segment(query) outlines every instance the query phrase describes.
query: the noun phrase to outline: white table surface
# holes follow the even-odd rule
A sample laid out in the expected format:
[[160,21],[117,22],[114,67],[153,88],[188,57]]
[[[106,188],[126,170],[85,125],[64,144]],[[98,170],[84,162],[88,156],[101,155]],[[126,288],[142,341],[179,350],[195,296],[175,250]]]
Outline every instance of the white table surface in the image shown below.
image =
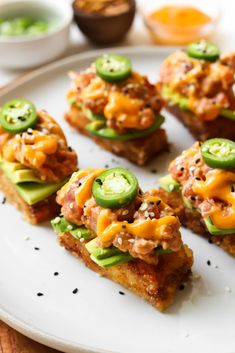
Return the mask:
[[[213,39],[215,41],[220,45],[221,49],[230,51],[235,50],[235,0],[203,0],[207,2],[213,1],[213,3],[217,2],[220,7],[222,16],[216,32]],[[138,11],[132,28],[123,42],[117,45],[124,46],[152,45],[147,32],[143,24],[140,11]],[[63,56],[67,56],[96,48],[96,47],[89,43],[74,24],[71,29],[70,41],[68,49]],[[8,83],[12,80],[25,73],[25,71],[13,70],[5,70],[0,68],[0,87]],[[137,0],[138,7],[151,3],[156,0]],[[56,0],[59,1],[64,1],[71,2],[71,0]],[[202,0],[195,0],[195,6],[197,2]],[[172,1],[166,0],[166,4]]]

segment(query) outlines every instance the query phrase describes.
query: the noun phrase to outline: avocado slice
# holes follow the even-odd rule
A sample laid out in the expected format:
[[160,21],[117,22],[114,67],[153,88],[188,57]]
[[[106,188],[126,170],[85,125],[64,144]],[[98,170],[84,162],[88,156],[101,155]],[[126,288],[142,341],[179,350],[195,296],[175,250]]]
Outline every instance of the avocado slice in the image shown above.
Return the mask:
[[115,255],[107,258],[101,259],[99,259],[93,255],[90,256],[93,261],[100,266],[104,268],[107,268],[112,266],[119,265],[125,262],[128,262],[134,259],[133,258],[129,253],[120,253],[122,254]]
[[173,250],[169,249],[163,249],[163,248],[159,246],[159,247],[156,248],[155,251],[157,255],[161,255],[168,254],[173,252]]
[[8,162],[1,160],[0,163],[0,168],[2,168],[5,172],[5,170],[10,172],[9,173],[26,168],[27,167],[24,167],[21,163],[9,162]]
[[70,233],[74,238],[78,240],[83,239],[88,240],[94,238],[94,236],[91,231],[84,226],[80,226],[75,229],[71,231],[70,232]]
[[210,234],[215,235],[224,235],[224,236],[228,235],[235,234],[235,228],[229,229],[225,229],[217,228],[213,223],[210,217],[206,217],[208,218],[204,218],[204,221],[207,228]]
[[63,217],[57,217],[51,221],[51,224],[55,232],[59,234],[68,231],[76,229],[77,226],[72,223],[68,221],[62,216]]
[[227,118],[231,120],[235,120],[235,112],[229,109],[222,109],[220,112],[220,116]]
[[26,182],[33,182],[43,184],[46,183],[40,179],[35,175],[34,171],[30,169],[19,163],[15,163],[11,162],[1,161],[0,166],[4,173],[10,181],[14,184],[16,184]]
[[122,252],[117,248],[113,247],[107,248],[101,248],[97,247],[96,243],[96,239],[93,239],[93,240],[89,242],[85,245],[86,247],[86,248],[91,255],[98,259],[103,259],[111,257],[115,255],[119,255],[126,254]]
[[161,188],[169,192],[179,192],[181,188],[180,184],[175,180],[174,180],[170,174],[167,175],[159,179],[159,184]]
[[191,204],[189,200],[182,194],[183,195],[181,195],[184,202],[187,208],[191,209],[192,210],[196,210],[197,208],[192,205]]
[[84,107],[83,105],[82,108],[83,112],[89,120],[94,121],[104,121],[105,123],[106,119],[105,116],[100,114],[97,114],[93,112],[89,109]]
[[[165,100],[171,105],[177,105],[182,110],[190,110],[189,107],[189,99],[176,92],[173,91],[169,86],[170,85],[164,85],[162,89],[162,95]],[[220,112],[220,116],[227,118],[231,120],[235,120],[235,112],[229,109],[221,109]]]
[[66,232],[69,232],[75,239],[79,240],[83,238],[84,239],[91,239],[94,237],[93,236],[90,230],[89,230],[84,226],[78,226],[68,221],[62,216],[58,217],[57,217],[51,221],[51,224],[55,232],[59,234]]
[[2,160],[0,162],[0,167],[3,171],[6,177],[15,185],[17,190],[24,200],[30,205],[37,203],[45,199],[50,196],[62,187],[68,180],[68,178],[60,182],[51,184],[46,183],[37,178],[33,171],[27,168],[19,163],[6,162]]
[[67,178],[61,182],[52,184],[41,184],[33,182],[26,182],[18,184],[16,184],[16,188],[19,193],[26,202],[30,205],[32,205],[41,201],[45,199],[53,194],[57,191],[67,182],[68,178]]
[[184,110],[188,110],[189,108],[189,99],[176,92],[173,91],[169,86],[170,85],[164,85],[162,89],[162,95],[165,100],[171,105],[175,105],[179,106],[180,109]]
[[86,130],[93,135],[101,138],[113,140],[127,141],[130,140],[144,137],[149,135],[155,131],[163,124],[164,120],[165,120],[163,116],[159,115],[157,115],[154,122],[149,128],[142,130],[130,129],[128,133],[123,134],[119,134],[116,130],[107,127],[105,121],[101,120],[96,120],[89,123],[85,126]]

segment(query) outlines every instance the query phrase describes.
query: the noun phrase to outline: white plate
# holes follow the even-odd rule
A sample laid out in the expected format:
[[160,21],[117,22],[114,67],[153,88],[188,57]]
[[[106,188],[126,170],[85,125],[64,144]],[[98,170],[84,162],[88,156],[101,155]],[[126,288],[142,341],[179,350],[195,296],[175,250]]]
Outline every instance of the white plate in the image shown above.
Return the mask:
[[[201,275],[201,279],[196,280],[183,291],[178,293],[175,302],[165,314],[160,313],[136,296],[112,282],[98,276],[88,269],[75,258],[56,244],[55,235],[48,225],[31,226],[22,220],[20,214],[10,204],[0,205],[1,234],[0,243],[0,318],[26,335],[42,343],[67,352],[114,352],[125,353],[182,352],[231,353],[235,351],[234,325],[235,311],[235,289],[234,260],[220,249],[186,230],[182,230],[184,240],[194,249],[195,259],[194,272]],[[41,69],[6,91],[0,99],[0,105],[10,99],[18,97],[27,97],[36,103],[37,107],[47,109],[63,127],[70,144],[78,151],[80,162],[80,168],[122,165],[131,168],[138,177],[141,184],[145,189],[156,186],[158,177],[166,173],[169,161],[184,149],[194,143],[188,132],[172,117],[168,115],[165,125],[172,146],[171,153],[166,153],[144,168],[137,167],[100,149],[88,139],[77,134],[64,122],[62,117],[67,108],[65,97],[70,81],[67,76],[67,71],[84,69],[101,52],[91,52],[69,58]],[[112,51],[128,55],[133,61],[133,66],[141,72],[149,75],[152,81],[156,80],[158,68],[163,58],[154,48],[120,48]],[[158,169],[158,175],[149,172],[153,167]],[[71,294],[74,288],[79,288],[78,294]],[[36,292],[42,292],[45,296],[38,297]],[[119,295],[119,290],[125,291],[125,296]],[[207,260],[211,260],[211,266],[207,266]],[[58,276],[52,275],[56,271],[60,272]],[[33,250],[37,246],[41,250]]]

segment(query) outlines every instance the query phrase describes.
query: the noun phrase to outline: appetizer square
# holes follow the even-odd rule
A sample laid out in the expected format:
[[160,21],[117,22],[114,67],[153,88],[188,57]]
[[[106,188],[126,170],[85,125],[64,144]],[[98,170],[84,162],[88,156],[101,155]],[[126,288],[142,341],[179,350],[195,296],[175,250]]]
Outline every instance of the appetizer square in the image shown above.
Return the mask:
[[70,106],[69,112],[65,115],[65,119],[81,133],[88,136],[103,148],[113,153],[123,157],[139,165],[143,165],[160,152],[168,149],[167,141],[165,131],[160,128],[164,120],[160,113],[162,103],[156,86],[151,84],[146,77],[136,72],[132,71],[130,60],[126,57],[114,55],[105,55],[98,58],[94,64],[84,72],[70,74],[73,84],[67,95]]
[[217,137],[221,137],[235,140],[235,98],[233,90],[233,86],[235,82],[235,53],[221,55],[218,48],[213,44],[204,41],[200,41],[195,43],[190,44],[185,51],[181,50],[174,53],[167,57],[162,64],[160,72],[160,78],[161,94],[166,104],[166,108],[182,122],[198,140],[204,141],[210,138]]
[[22,212],[25,219],[32,224],[36,224],[45,221],[50,220],[59,213],[59,207],[55,200],[57,190],[61,188],[68,180],[72,173],[77,170],[77,155],[67,144],[66,139],[60,127],[50,115],[44,110],[37,112],[34,104],[25,99],[15,99],[5,104],[0,113],[0,189],[5,193],[7,200],[13,204]]
[[164,201],[168,203],[174,210],[175,214],[179,217],[183,225],[191,229],[196,233],[206,236],[212,242],[218,245],[235,257],[235,143],[231,140],[220,138],[216,138],[208,140],[202,144],[197,141],[192,147],[185,151],[171,163],[169,169],[170,175],[160,179],[160,194]]
[[73,174],[69,182],[58,192],[57,201],[61,206],[61,216],[55,218],[52,222],[53,227],[57,234],[59,243],[69,251],[80,258],[89,268],[131,290],[148,301],[155,307],[161,311],[167,308],[173,300],[174,295],[181,283],[187,280],[191,272],[193,258],[191,250],[182,243],[179,220],[174,214],[172,209],[161,200],[158,190],[151,190],[144,193],[140,190],[137,179],[129,170],[122,168],[114,168],[110,169],[85,169]]

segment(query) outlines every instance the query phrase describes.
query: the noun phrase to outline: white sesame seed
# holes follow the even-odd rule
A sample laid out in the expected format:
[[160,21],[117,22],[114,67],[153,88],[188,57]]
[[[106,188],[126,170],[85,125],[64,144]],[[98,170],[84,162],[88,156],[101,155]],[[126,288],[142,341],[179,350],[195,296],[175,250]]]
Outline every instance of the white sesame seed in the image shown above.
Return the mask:
[[30,239],[30,237],[29,236],[25,236],[24,239],[26,241]]
[[134,243],[134,239],[132,238],[133,239],[128,239],[129,244],[130,243]]
[[129,210],[123,210],[122,212],[122,216],[123,214],[124,216],[128,214],[129,212]]
[[142,211],[144,211],[148,208],[148,204],[145,202],[143,202],[140,207],[141,212]]
[[80,239],[81,235],[81,231],[78,231],[77,234],[77,235]]
[[153,212],[149,212],[149,216],[152,217],[156,216],[155,215],[155,213]]
[[80,238],[80,242],[84,242],[85,239],[84,238]]
[[117,241],[119,244],[120,245],[122,245],[122,238],[118,238]]
[[138,212],[137,210],[134,214],[134,218],[136,218],[138,216]]
[[60,222],[61,221],[60,217],[57,217],[55,218],[53,223],[56,224]]
[[72,230],[74,228],[70,225],[68,225],[66,229],[68,230]]
[[145,210],[144,215],[147,219],[149,217],[149,213],[150,212],[146,211]]
[[73,209],[73,205],[74,207],[73,203],[70,203],[69,205],[70,209]]
[[174,184],[169,184],[169,190],[172,191],[174,190]]

